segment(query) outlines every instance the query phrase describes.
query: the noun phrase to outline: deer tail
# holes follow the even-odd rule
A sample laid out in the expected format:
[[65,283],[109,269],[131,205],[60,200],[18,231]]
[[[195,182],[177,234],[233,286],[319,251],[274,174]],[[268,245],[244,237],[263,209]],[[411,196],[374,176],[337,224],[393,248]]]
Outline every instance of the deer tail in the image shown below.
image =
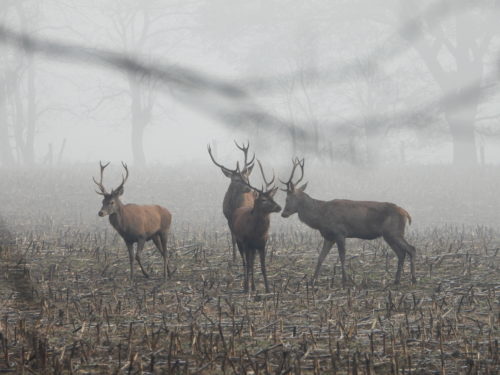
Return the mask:
[[410,224],[411,226],[412,219],[408,212],[404,209],[400,207],[397,207],[397,209],[400,215],[401,215],[408,220],[408,224]]

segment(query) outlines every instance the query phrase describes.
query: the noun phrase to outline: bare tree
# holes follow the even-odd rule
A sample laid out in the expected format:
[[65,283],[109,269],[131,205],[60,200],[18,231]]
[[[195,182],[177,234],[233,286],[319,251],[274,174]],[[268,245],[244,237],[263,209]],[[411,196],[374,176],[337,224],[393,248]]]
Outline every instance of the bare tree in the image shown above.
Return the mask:
[[[149,6],[152,2],[146,2],[133,5],[128,3],[118,5],[118,8],[111,10],[110,16],[114,30],[110,33],[113,39],[118,40],[121,48],[126,54],[141,55],[144,59],[148,54],[146,47],[151,33],[152,19]],[[135,164],[142,165],[146,164],[143,140],[145,128],[151,123],[155,97],[154,90],[152,90],[152,81],[139,73],[133,72],[127,72],[125,77],[127,81],[130,108],[131,142],[132,151]]]
[[[486,64],[486,56],[497,28],[489,26],[496,23],[491,18],[492,13],[490,8],[481,9],[479,5],[465,7],[464,2],[441,1],[445,11],[438,15],[433,12],[425,12],[422,16],[412,19],[409,27],[404,28],[402,35],[410,41],[444,95],[448,98],[441,104],[445,119],[449,126],[453,147],[453,163],[459,165],[477,163],[477,152],[475,138],[475,122],[481,100]],[[404,8],[407,18],[412,17],[420,12],[414,0],[413,0],[405,3]]]
[[[120,49],[128,56],[136,56],[147,62],[153,61],[160,49],[163,55],[171,45],[166,41],[171,24],[168,18],[172,16],[170,8],[160,1],[156,0],[151,0],[142,2],[130,1],[116,3],[107,8],[105,13],[111,21],[112,27],[108,32],[114,43],[119,45]],[[153,122],[153,114],[157,97],[156,80],[142,72],[129,70],[125,74],[127,88],[124,92],[128,95],[130,108],[131,144],[134,162],[139,165],[146,165],[146,155],[144,149],[144,130]]]
[[[0,135],[2,139],[0,142],[2,162],[8,165],[13,163],[16,158],[19,163],[30,164],[35,163],[35,156],[34,147],[37,117],[36,64],[33,53],[26,50],[11,50],[2,56],[1,62],[3,69],[0,85]],[[39,5],[25,1],[5,3],[1,10],[2,19],[18,23],[20,28],[24,30],[33,30],[36,25],[39,14]],[[13,142],[9,141],[12,137]]]
[[9,140],[9,123],[6,103],[8,92],[6,78],[6,71],[4,70],[0,79],[0,163],[4,165],[12,165],[14,162],[14,156],[12,151],[12,147]]

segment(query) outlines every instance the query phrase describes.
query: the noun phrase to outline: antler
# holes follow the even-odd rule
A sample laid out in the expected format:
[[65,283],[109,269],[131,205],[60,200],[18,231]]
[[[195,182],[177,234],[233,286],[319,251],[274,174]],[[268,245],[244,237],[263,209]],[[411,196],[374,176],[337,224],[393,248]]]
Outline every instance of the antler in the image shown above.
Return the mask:
[[252,165],[255,160],[255,153],[254,153],[252,158],[248,163],[248,155],[249,145],[249,141],[247,141],[246,147],[244,143],[241,147],[234,139],[234,142],[237,148],[244,152],[244,164],[243,171],[244,171]]
[[295,185],[299,184],[302,180],[304,176],[304,168],[305,160],[303,157],[300,161],[297,157],[297,162],[301,170],[301,177],[293,184]]
[[233,170],[226,167],[216,161],[212,154],[211,146],[209,145],[207,146],[208,152],[214,164],[220,168],[230,172],[238,172],[239,170],[239,165],[237,162],[237,168]]
[[122,161],[122,165],[124,168],[126,173],[124,177],[122,174],[122,183],[116,188],[112,190],[114,191],[119,191],[123,188],[124,184],[127,180],[129,176],[129,173],[127,165]]
[[257,188],[253,186],[248,182],[243,180],[244,181],[241,181],[243,184],[247,186],[251,189],[259,193],[260,194],[265,194],[267,191],[262,190]]
[[259,166],[259,168],[261,172],[262,177],[266,186],[266,191],[268,191],[270,187],[274,182],[275,178],[274,169],[273,172],[273,176],[271,180],[269,181],[267,181],[267,180],[264,173],[263,168],[261,164],[260,160],[257,159],[257,162]]
[[273,173],[273,178],[269,181],[268,182],[266,178],[261,164],[259,160],[257,160],[262,176],[263,179],[266,186],[264,190],[264,185],[261,190],[253,186],[248,182],[246,181],[242,181],[242,184],[243,183],[260,194],[267,194],[271,191],[277,189],[276,187],[272,186],[275,179],[274,170]]
[[[292,171],[290,177],[287,182],[285,182],[280,179],[280,182],[286,185],[286,189],[282,189],[285,191],[293,190],[293,187],[299,183],[303,179],[304,175],[304,166],[305,160],[304,158],[301,160],[297,158],[293,159],[292,160],[293,166]],[[299,179],[295,182],[293,184],[292,180],[294,176],[295,171],[298,165],[301,169],[301,175]]]
[[101,181],[97,182],[94,177],[92,177],[95,184],[99,187],[100,191],[100,192],[96,190],[96,193],[103,195],[108,194],[105,188],[102,183],[103,177],[103,175],[104,169],[111,163],[109,162],[104,165],[103,165],[101,161],[99,162],[100,166],[100,180]]

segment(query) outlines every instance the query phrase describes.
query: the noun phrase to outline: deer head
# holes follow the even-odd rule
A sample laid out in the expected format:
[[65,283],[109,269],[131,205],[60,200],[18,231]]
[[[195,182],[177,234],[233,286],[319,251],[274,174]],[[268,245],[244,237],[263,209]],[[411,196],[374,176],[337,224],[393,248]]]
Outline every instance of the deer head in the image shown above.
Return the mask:
[[273,198],[276,193],[278,188],[273,185],[275,179],[274,172],[271,180],[269,182],[266,178],[261,164],[259,160],[257,160],[262,176],[263,181],[265,185],[265,189],[262,185],[262,189],[258,189],[252,186],[251,186],[249,182],[245,182],[243,183],[258,194],[254,203],[254,208],[264,213],[272,213],[281,211],[281,206],[276,203]]
[[247,182],[250,175],[254,166],[255,153],[249,162],[248,159],[249,141],[245,147],[244,143],[241,147],[235,140],[234,142],[237,148],[241,150],[244,154],[244,158],[243,169],[240,170],[239,162],[237,162],[235,169],[231,169],[224,166],[216,161],[212,154],[212,151],[210,145],[208,145],[208,152],[214,164],[219,167],[225,176],[231,179],[232,182]]
[[270,190],[266,191],[256,190],[258,195],[254,203],[254,208],[258,209],[265,213],[275,213],[281,211],[281,206],[275,202],[273,198],[279,188],[274,187]]
[[103,165],[100,161],[100,178],[99,182],[92,178],[99,189],[96,193],[103,196],[102,206],[98,214],[101,217],[112,214],[117,212],[118,208],[121,203],[119,198],[124,192],[124,185],[128,178],[129,174],[128,168],[126,164],[122,162],[122,166],[124,167],[125,171],[125,176],[122,175],[122,182],[117,188],[113,189],[108,193],[102,183],[104,169],[110,164],[108,163]]
[[[286,189],[281,189],[287,193],[285,207],[283,211],[281,216],[285,218],[288,217],[297,212],[305,190],[307,186],[307,183],[303,184],[302,186],[298,187],[297,186],[302,180],[304,176],[304,165],[305,161],[304,159],[300,160],[296,158],[292,160],[293,166],[292,171],[290,177],[286,183],[280,179],[280,181],[285,185]],[[293,182],[294,174],[298,165],[301,170],[301,176],[297,181]]]

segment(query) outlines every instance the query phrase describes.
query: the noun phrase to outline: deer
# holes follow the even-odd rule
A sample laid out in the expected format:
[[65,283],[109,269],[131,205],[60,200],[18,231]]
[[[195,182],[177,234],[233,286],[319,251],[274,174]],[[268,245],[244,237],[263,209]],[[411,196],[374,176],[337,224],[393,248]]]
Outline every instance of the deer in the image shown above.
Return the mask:
[[[314,284],[318,277],[322,264],[333,245],[337,245],[342,271],[342,282],[344,286],[347,280],[345,266],[346,238],[355,238],[367,240],[371,240],[382,237],[385,241],[396,254],[398,259],[398,264],[394,282],[399,285],[402,270],[407,253],[410,259],[411,278],[412,284],[416,283],[414,260],[416,256],[416,249],[405,240],[404,235],[406,222],[411,225],[411,218],[408,212],[395,204],[387,202],[359,201],[340,199],[325,201],[311,198],[305,191],[308,183],[298,186],[304,176],[304,159],[295,158],[292,162],[293,166],[289,179],[285,182],[280,180],[286,187],[282,190],[286,192],[286,202],[281,216],[286,219],[297,212],[300,221],[312,228],[318,230],[323,238],[323,246],[318,258],[312,282]],[[292,181],[297,167],[300,167],[301,175],[295,182]]]
[[130,280],[133,281],[134,277],[134,254],[133,245],[137,242],[137,249],[135,255],[135,259],[139,265],[144,277],[149,278],[149,274],[143,267],[140,256],[146,242],[152,240],[163,258],[163,277],[164,281],[170,273],[168,266],[167,251],[168,234],[172,219],[171,213],[164,207],[157,205],[149,205],[123,204],[120,199],[124,192],[124,185],[129,176],[129,171],[127,165],[122,162],[122,165],[125,171],[125,176],[122,175],[122,182],[118,187],[108,192],[103,184],[103,173],[109,162],[103,165],[100,161],[100,180],[98,181],[93,177],[94,182],[100,190],[95,192],[103,197],[102,206],[97,215],[101,217],[109,216],[109,222],[123,239],[127,247],[130,264]]
[[[220,168],[223,174],[231,181],[225,194],[223,201],[223,213],[228,223],[231,235],[233,262],[236,260],[236,241],[233,229],[233,215],[236,209],[243,207],[253,207],[255,198],[255,194],[252,189],[248,187],[247,183],[254,166],[255,155],[248,161],[249,142],[240,146],[235,140],[234,142],[237,148],[243,152],[244,156],[243,168],[240,170],[238,161],[235,169],[231,169],[217,162],[214,157],[210,145],[207,146],[209,155],[213,163]],[[240,254],[243,264],[245,263],[245,258],[240,250]]]
[[253,271],[256,252],[259,253],[261,267],[266,293],[270,292],[267,276],[265,259],[266,255],[266,245],[269,237],[270,217],[270,213],[276,213],[281,211],[281,207],[275,202],[273,198],[279,188],[273,186],[274,174],[272,181],[267,181],[262,167],[260,161],[257,160],[266,188],[258,189],[245,182],[244,184],[257,193],[253,206],[244,206],[235,210],[233,217],[233,231],[238,247],[245,258],[244,266],[244,292],[248,292],[250,282],[252,291],[255,291],[254,273]]

